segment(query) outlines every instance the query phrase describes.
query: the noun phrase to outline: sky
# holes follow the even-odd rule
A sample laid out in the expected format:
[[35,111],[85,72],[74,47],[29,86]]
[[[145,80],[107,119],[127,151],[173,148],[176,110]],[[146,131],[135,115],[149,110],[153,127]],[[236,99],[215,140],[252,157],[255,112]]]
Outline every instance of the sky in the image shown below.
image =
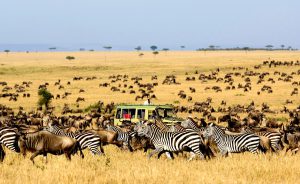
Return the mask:
[[161,48],[179,49],[182,44],[191,50],[216,45],[223,48],[240,46],[263,47],[268,44],[278,47],[282,44],[296,48],[300,48],[300,0],[254,0],[248,1],[232,0],[116,0],[11,0],[0,0],[0,46],[19,45],[26,47],[37,45],[54,46],[65,48],[74,48],[87,47],[99,49],[107,45],[111,46],[115,49],[124,50],[131,49],[139,45],[146,49],[153,44]]

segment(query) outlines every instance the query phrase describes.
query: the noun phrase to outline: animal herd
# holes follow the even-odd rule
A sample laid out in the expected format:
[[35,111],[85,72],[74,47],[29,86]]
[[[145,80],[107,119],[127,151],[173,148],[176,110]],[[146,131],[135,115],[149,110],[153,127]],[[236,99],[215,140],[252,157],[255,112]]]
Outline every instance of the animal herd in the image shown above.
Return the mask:
[[[246,118],[248,121],[242,122],[235,120],[238,115],[234,114],[229,114],[219,117],[218,121],[209,123],[203,118],[199,121],[195,118],[189,117],[185,120],[171,125],[164,124],[160,116],[156,116],[154,121],[141,120],[139,123],[129,123],[122,126],[114,126],[110,120],[101,115],[95,119],[91,115],[83,117],[82,124],[76,127],[76,124],[71,125],[69,119],[63,116],[43,115],[41,117],[27,118],[24,112],[19,111],[17,114],[11,115],[1,121],[0,138],[1,145],[0,150],[1,156],[0,160],[3,161],[6,153],[4,147],[8,148],[13,152],[19,153],[25,156],[27,151],[34,153],[30,158],[34,164],[34,158],[39,155],[43,155],[47,159],[47,154],[59,155],[64,154],[68,160],[71,160],[71,156],[78,152],[84,158],[82,150],[88,149],[92,155],[97,156],[105,155],[105,149],[102,147],[109,144],[115,145],[123,150],[133,152],[142,149],[146,152],[149,149],[154,149],[148,156],[149,158],[155,154],[158,154],[158,158],[164,153],[169,159],[174,159],[174,154],[178,155],[187,152],[191,154],[188,160],[193,160],[197,155],[201,159],[211,159],[215,157],[219,154],[223,156],[233,153],[238,153],[248,151],[254,154],[262,154],[268,152],[272,152],[277,153],[282,150],[297,152],[300,145],[300,106],[290,113],[290,120],[289,124],[285,125],[273,123],[266,124],[263,113],[254,114],[251,111]],[[227,126],[222,125],[216,122],[223,122],[227,122]],[[7,107],[1,105],[2,113]]]
[[[75,101],[77,108],[73,108],[66,102],[62,108],[59,116],[55,115],[55,107],[50,107],[45,111],[39,108],[28,112],[22,107],[16,110],[0,103],[0,160],[4,160],[6,148],[16,153],[25,155],[28,150],[33,153],[30,159],[34,162],[34,158],[40,154],[46,157],[48,153],[58,155],[64,154],[70,160],[72,155],[78,153],[84,158],[82,150],[88,149],[92,155],[97,156],[105,155],[105,145],[114,145],[123,150],[133,152],[140,150],[152,150],[148,157],[158,154],[158,158],[164,154],[172,160],[175,154],[184,157],[186,152],[190,154],[188,160],[192,160],[197,156],[201,159],[212,159],[219,154],[225,156],[232,153],[238,153],[248,151],[255,154],[262,154],[266,152],[278,153],[282,150],[297,152],[300,145],[300,107],[295,104],[295,99],[288,99],[298,95],[300,69],[294,70],[300,66],[300,61],[265,61],[251,68],[239,67],[233,67],[230,72],[223,73],[220,67],[208,73],[201,73],[197,70],[192,73],[185,72],[185,83],[198,82],[205,85],[202,90],[216,93],[216,95],[225,91],[234,91],[238,90],[245,93],[255,90],[256,95],[270,94],[275,92],[274,84],[278,82],[290,83],[291,90],[284,100],[284,104],[281,109],[273,109],[266,103],[258,104],[254,100],[249,103],[228,105],[229,99],[223,100],[216,106],[213,96],[201,101],[196,101],[194,95],[200,90],[191,84],[186,90],[180,89],[177,94],[178,100],[186,102],[190,105],[185,106],[180,103],[175,104],[174,109],[175,113],[185,113],[189,115],[184,121],[169,125],[164,124],[159,116],[153,121],[142,120],[138,123],[124,122],[123,126],[114,126],[113,121],[115,102],[105,103],[100,100],[87,111],[80,108],[79,104],[86,101],[85,97],[78,96]],[[159,100],[159,96],[155,92],[161,86],[180,85],[184,82],[179,80],[176,75],[166,75],[160,84],[158,76],[153,75],[150,82],[144,82],[142,77],[131,77],[117,74],[109,76],[106,81],[99,84],[99,88],[108,88],[113,93],[127,93],[132,95],[132,101],[150,100],[154,99]],[[32,85],[32,81],[26,81],[12,86],[3,80],[0,84],[2,91],[0,98],[7,98],[16,104],[19,98],[33,98],[28,90]],[[77,81],[91,81],[96,80],[97,76],[87,77],[76,76],[64,86],[59,78],[53,85],[64,92],[53,95],[53,100],[66,99],[73,94],[66,89]],[[280,113],[287,115],[286,122],[279,121],[275,118],[268,118]],[[39,85],[39,89],[49,87],[52,83],[46,82]],[[290,73],[281,71],[279,67],[292,67]],[[274,69],[274,72],[259,71],[262,67]],[[77,94],[84,94],[88,89],[79,88]],[[196,113],[201,114],[201,118],[191,116]],[[296,108],[288,108],[288,104],[293,104]],[[261,84],[259,89],[253,86]]]

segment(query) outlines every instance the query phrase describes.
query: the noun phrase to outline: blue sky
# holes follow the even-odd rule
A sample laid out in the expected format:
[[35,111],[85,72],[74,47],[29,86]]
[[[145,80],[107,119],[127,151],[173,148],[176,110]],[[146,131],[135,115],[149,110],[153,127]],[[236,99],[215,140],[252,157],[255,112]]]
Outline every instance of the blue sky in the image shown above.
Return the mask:
[[263,47],[268,44],[276,46],[284,45],[300,48],[300,16],[299,12],[300,6],[300,0],[253,0],[249,1],[233,0],[153,0],[68,0],[9,0],[5,1],[1,0],[0,13],[1,18],[0,35],[0,44],[49,44],[55,46],[79,46],[92,45],[101,47],[105,45],[110,45],[114,48],[130,48],[140,45],[146,48],[153,44],[161,47],[177,48],[181,45],[185,45],[189,50],[207,46],[212,44],[224,47],[246,46],[257,47]]

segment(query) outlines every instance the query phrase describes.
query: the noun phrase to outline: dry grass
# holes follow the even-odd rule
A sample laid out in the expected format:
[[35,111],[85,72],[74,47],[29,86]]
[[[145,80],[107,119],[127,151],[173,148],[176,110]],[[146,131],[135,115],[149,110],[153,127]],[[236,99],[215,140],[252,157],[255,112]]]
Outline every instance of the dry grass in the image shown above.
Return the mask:
[[[23,81],[32,81],[33,85],[27,92],[31,93],[32,98],[19,98],[18,102],[11,102],[6,99],[1,99],[1,103],[5,104],[16,109],[20,106],[24,106],[26,110],[32,110],[36,108],[37,96],[37,89],[39,85],[45,82],[50,82],[49,90],[55,95],[62,94],[67,91],[73,94],[64,100],[54,100],[52,105],[56,107],[56,113],[59,113],[64,103],[69,103],[75,105],[76,98],[80,96],[85,98],[85,102],[80,103],[80,107],[84,108],[100,100],[107,102],[113,101],[117,103],[142,103],[143,101],[134,102],[135,96],[128,94],[129,90],[126,88],[126,94],[116,93],[111,93],[110,88],[99,88],[99,84],[105,82],[109,82],[108,75],[127,74],[131,77],[136,76],[142,76],[145,83],[150,81],[151,75],[158,75],[158,83],[161,84],[165,76],[171,74],[175,74],[181,84],[180,86],[174,85],[160,85],[155,89],[155,93],[158,98],[154,103],[173,103],[179,100],[181,105],[191,105],[196,101],[200,101],[204,100],[208,97],[213,97],[213,105],[217,107],[222,100],[227,100],[228,105],[237,104],[247,104],[254,100],[258,106],[265,102],[269,103],[273,109],[281,109],[286,99],[292,99],[295,103],[289,107],[294,108],[300,101],[297,96],[289,97],[293,87],[290,83],[280,82],[276,81],[276,84],[271,86],[274,88],[274,93],[257,96],[257,91],[265,84],[252,85],[253,90],[245,94],[243,90],[227,91],[218,94],[211,90],[206,91],[203,89],[207,86],[219,85],[224,89],[226,85],[223,83],[216,84],[215,82],[201,83],[197,80],[188,82],[185,81],[187,71],[192,76],[199,77],[193,74],[195,70],[207,74],[216,69],[217,67],[221,69],[220,75],[223,76],[235,66],[242,66],[252,68],[255,64],[260,64],[265,60],[271,59],[278,60],[299,60],[300,52],[284,52],[280,51],[272,52],[260,51],[244,53],[246,52],[201,52],[192,51],[188,52],[174,52],[162,53],[155,57],[150,53],[146,52],[141,59],[136,52],[76,52],[66,53],[62,52],[54,53],[0,53],[0,77],[1,81],[7,81],[10,85],[19,84]],[[267,68],[265,67],[257,71],[267,71],[272,74],[275,70],[286,72],[296,71],[300,68],[294,67]],[[193,97],[193,101],[189,103],[185,100],[181,102],[176,93],[181,89]],[[99,79],[91,81],[71,81],[74,76],[88,77],[95,76]],[[54,84],[58,79],[62,79],[62,84],[66,88],[59,90]],[[193,94],[189,93],[189,86],[195,87],[197,92]],[[69,61],[64,58],[68,55],[75,56],[75,60]],[[235,86],[239,83],[244,83],[241,78],[235,78]],[[78,94],[80,88],[86,89],[85,93]],[[258,77],[250,77],[254,84]],[[66,86],[67,80],[72,82],[70,86]],[[114,86],[117,86],[124,83],[115,83]],[[293,80],[300,81],[299,77]],[[267,86],[272,84],[266,82]],[[128,84],[132,84],[131,80]]]
[[74,156],[71,162],[67,161],[64,156],[49,156],[48,164],[45,164],[43,158],[40,156],[36,158],[36,165],[33,165],[29,159],[24,159],[18,155],[9,152],[6,159],[0,168],[1,183],[297,183],[299,174],[299,155],[292,156],[290,155],[285,156],[281,155],[254,155],[250,153],[240,154],[235,154],[231,157],[225,158],[220,157],[209,161],[196,160],[188,163],[185,158],[181,156],[172,161],[168,160],[164,157],[159,160],[153,158],[148,160],[143,152],[139,151],[134,153],[124,152],[112,146],[105,147],[106,156],[98,157],[93,157],[87,152],[85,152],[86,157],[82,160],[78,156]]
[[[127,74],[131,77],[136,76],[142,76],[145,83],[150,81],[151,75],[158,75],[160,85],[154,90],[158,98],[154,103],[173,103],[178,100],[181,105],[191,105],[196,101],[201,101],[209,97],[213,97],[213,106],[218,106],[222,100],[226,100],[228,105],[235,104],[245,104],[254,100],[258,106],[263,102],[267,102],[275,110],[281,109],[286,99],[291,99],[295,102],[287,107],[292,108],[300,104],[300,100],[298,96],[289,97],[293,87],[287,83],[276,81],[272,86],[274,93],[258,95],[256,93],[263,84],[253,86],[253,91],[245,93],[241,90],[217,92],[203,90],[207,86],[217,85],[211,82],[203,84],[198,81],[190,82],[185,81],[185,71],[191,76],[198,77],[192,73],[197,70],[201,73],[208,73],[219,67],[222,75],[230,71],[233,66],[242,66],[252,68],[253,65],[259,64],[268,59],[281,60],[299,60],[300,52],[270,52],[261,51],[257,52],[175,52],[161,53],[155,57],[147,51],[141,59],[136,52],[76,52],[66,53],[62,52],[54,53],[0,53],[0,81],[7,81],[10,87],[23,81],[32,81],[33,85],[26,92],[31,93],[31,98],[19,98],[17,102],[12,102],[2,98],[0,103],[17,109],[21,105],[27,110],[32,110],[36,108],[37,100],[37,90],[39,83],[50,82],[49,90],[54,94],[61,94],[67,91],[73,93],[67,100],[53,100],[52,105],[56,107],[55,113],[59,113],[64,103],[69,103],[75,105],[75,101],[78,96],[84,97],[86,101],[79,104],[82,109],[100,100],[107,102],[113,101],[119,103],[142,103],[142,101],[134,102],[135,95],[112,93],[109,88],[98,88],[99,83],[108,82],[108,75]],[[299,161],[299,155],[265,155],[237,154],[230,158],[218,158],[208,161],[196,160],[188,163],[182,155],[173,161],[165,160],[167,158],[147,160],[146,155],[140,151],[133,153],[123,152],[112,146],[107,146],[105,150],[107,157],[92,157],[87,151],[84,161],[75,155],[70,163],[63,157],[50,156],[48,165],[43,163],[42,158],[36,157],[36,167],[28,159],[24,159],[16,154],[7,151],[7,156],[0,168],[0,183],[297,183],[300,170]],[[161,85],[162,81],[167,74],[176,74],[181,85],[177,86],[169,86]],[[272,73],[276,70],[284,72],[296,71],[300,68],[279,67],[270,69],[265,67],[257,71],[268,71]],[[182,89],[193,97],[193,102],[189,103],[185,100],[180,100],[176,94]],[[95,76],[99,79],[91,81],[72,81],[73,76],[79,76],[88,77]],[[59,90],[53,84],[60,78],[65,89]],[[193,85],[198,91],[194,94],[190,94],[188,88]],[[75,61],[68,61],[64,58],[68,55],[75,56]],[[81,87],[87,91],[82,94],[77,93]],[[257,77],[250,77],[253,82],[257,81]],[[236,83],[242,82],[240,78],[236,78]],[[71,81],[72,85],[66,86],[67,81]],[[222,83],[217,83],[223,88],[226,86]],[[287,116],[278,113],[278,117]],[[294,80],[300,81],[299,75]]]

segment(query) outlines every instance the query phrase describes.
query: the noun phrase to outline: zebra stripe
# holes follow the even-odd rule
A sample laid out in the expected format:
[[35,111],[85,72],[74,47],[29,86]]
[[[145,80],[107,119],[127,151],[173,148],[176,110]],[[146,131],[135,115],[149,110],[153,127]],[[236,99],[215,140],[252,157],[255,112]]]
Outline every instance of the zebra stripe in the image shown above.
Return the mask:
[[[103,152],[101,141],[100,137],[99,136],[87,131],[81,132],[77,132],[73,133],[73,132],[68,133],[64,132],[64,130],[55,125],[54,125],[47,127],[46,130],[54,134],[62,136],[67,136],[75,139],[78,141],[81,148],[83,150],[87,148],[89,148],[89,149],[93,155],[101,155]],[[100,150],[98,148],[99,146]]]
[[205,159],[203,154],[200,150],[200,146],[202,143],[201,139],[198,133],[194,131],[176,132],[162,132],[156,125],[152,124],[149,125],[141,123],[137,123],[139,124],[136,124],[135,129],[140,136],[145,136],[149,138],[155,146],[155,150],[148,155],[148,159],[156,153],[167,151],[175,152],[182,151],[187,148],[191,149],[191,155],[189,159],[189,161],[193,159],[195,156],[195,154],[199,155],[201,159]]
[[259,136],[252,134],[244,133],[246,134],[234,135],[229,135],[225,134],[224,130],[222,130],[219,126],[211,124],[211,126],[210,124],[206,130],[205,129],[204,135],[206,138],[211,137],[213,138],[217,145],[222,155],[224,156],[228,153],[236,153],[240,152],[249,151],[252,153],[257,153],[260,140]]
[[18,146],[17,144],[17,140],[18,136],[16,131],[14,128],[6,127],[5,127],[0,129],[0,144],[2,144],[6,147],[12,151],[17,152],[19,152],[20,151]]
[[273,132],[265,131],[255,132],[249,128],[248,128],[244,130],[246,131],[244,132],[248,133],[252,133],[256,135],[261,136],[267,137],[270,141],[272,147],[275,151],[280,150],[280,145],[282,136],[280,132]]
[[186,120],[182,122],[181,121],[181,126],[188,129],[191,129],[197,132],[204,132],[205,128],[206,127],[201,127],[199,128],[196,124],[196,123],[189,119]]
[[117,141],[122,141],[124,146],[127,146],[130,151],[133,151],[131,146],[130,143],[131,138],[135,136],[137,132],[131,131],[126,132],[124,131],[119,127],[111,125],[106,125],[106,130],[116,132],[117,134]]

